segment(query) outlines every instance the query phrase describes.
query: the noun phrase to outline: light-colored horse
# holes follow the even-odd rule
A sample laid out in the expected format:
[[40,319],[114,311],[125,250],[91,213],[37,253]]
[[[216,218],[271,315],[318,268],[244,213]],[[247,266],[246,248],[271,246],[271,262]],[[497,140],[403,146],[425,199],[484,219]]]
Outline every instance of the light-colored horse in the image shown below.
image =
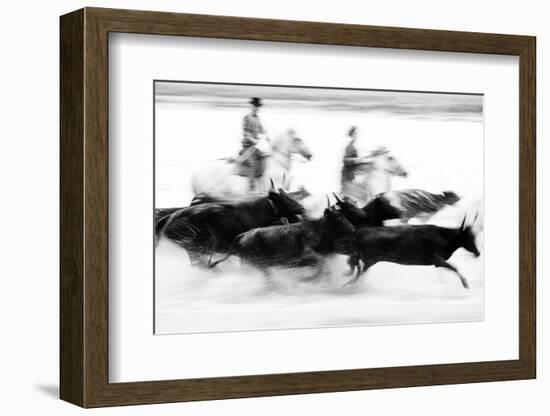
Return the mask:
[[371,160],[358,166],[355,173],[355,179],[348,189],[347,195],[355,200],[360,204],[365,204],[373,198],[377,194],[390,191],[392,188],[392,178],[396,176],[406,178],[407,172],[397,159],[388,152],[389,151],[377,151],[373,152]]
[[[407,172],[395,157],[391,156],[387,151],[382,152],[377,149],[368,156],[367,161],[357,166],[355,170],[355,179],[351,182],[345,182],[340,190],[339,195],[342,197],[346,196],[352,199],[358,206],[363,206],[379,193],[386,192],[392,189],[392,177],[407,177]],[[317,217],[321,216],[325,208],[326,202],[325,198],[327,194],[331,194],[334,190],[328,189],[323,194],[313,194],[300,201],[305,208],[309,217]]]
[[[313,155],[302,139],[297,136],[294,130],[290,130],[277,136],[270,144],[265,161],[265,170],[263,176],[258,179],[257,192],[265,192],[271,185],[270,181],[272,180],[276,188],[290,189],[291,183],[292,156],[297,154],[309,161]],[[222,198],[234,198],[250,194],[250,182],[248,177],[237,175],[238,167],[234,158],[214,160],[195,172],[192,177],[192,188],[195,195],[204,194]]]

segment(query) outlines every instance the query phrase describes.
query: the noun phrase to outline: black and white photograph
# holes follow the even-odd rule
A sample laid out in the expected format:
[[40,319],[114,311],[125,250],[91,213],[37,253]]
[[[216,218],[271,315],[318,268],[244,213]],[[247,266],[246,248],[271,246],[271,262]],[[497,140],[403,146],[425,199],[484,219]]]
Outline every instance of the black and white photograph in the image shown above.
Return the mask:
[[154,313],[155,335],[403,324],[458,323],[484,320],[483,202],[484,192],[484,131],[482,94],[438,91],[401,91],[310,86],[237,84],[158,79],[154,83],[154,228],[150,234],[154,253]]

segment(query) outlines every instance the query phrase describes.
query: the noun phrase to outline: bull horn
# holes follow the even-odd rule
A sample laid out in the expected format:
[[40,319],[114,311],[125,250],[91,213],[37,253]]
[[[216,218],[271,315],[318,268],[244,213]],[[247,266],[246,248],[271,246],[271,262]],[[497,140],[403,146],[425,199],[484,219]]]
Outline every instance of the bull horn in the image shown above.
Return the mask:
[[464,215],[464,217],[460,226],[460,229],[463,230],[464,228],[464,227],[466,220],[466,215]]
[[272,191],[275,191],[275,188],[274,183],[272,178],[270,178],[271,188]]
[[475,222],[478,218],[479,214],[479,210],[477,210],[475,215],[474,218],[473,222]]
[[327,205],[329,209],[331,207],[330,200],[329,196],[327,195],[325,195],[327,200]]
[[338,197],[338,196],[335,192],[331,193],[333,194],[336,200],[340,203],[344,202]]

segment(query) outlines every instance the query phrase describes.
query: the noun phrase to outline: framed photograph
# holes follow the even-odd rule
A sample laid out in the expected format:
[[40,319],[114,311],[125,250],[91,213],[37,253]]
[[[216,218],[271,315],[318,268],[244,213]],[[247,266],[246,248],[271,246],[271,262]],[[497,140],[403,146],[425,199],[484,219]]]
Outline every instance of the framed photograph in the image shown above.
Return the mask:
[[524,379],[536,378],[535,173],[535,37],[90,8],[61,16],[61,211],[60,398],[83,407],[93,407]]

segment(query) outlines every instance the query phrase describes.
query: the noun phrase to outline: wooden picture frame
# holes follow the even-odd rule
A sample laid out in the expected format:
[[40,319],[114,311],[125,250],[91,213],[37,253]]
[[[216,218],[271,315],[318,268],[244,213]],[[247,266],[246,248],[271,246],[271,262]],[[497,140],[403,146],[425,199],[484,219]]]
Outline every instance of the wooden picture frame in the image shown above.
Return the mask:
[[[535,37],[523,36],[291,21],[92,8],[86,8],[61,16],[60,59],[61,74],[60,109],[61,159],[60,234],[60,395],[62,399],[83,407],[92,407],[343,391],[536,378],[536,285],[535,268],[536,237],[535,60]],[[520,180],[519,305],[519,360],[345,370],[126,383],[109,383],[108,374],[108,131],[108,36],[110,32],[271,41],[490,54],[514,55],[519,57]]]

